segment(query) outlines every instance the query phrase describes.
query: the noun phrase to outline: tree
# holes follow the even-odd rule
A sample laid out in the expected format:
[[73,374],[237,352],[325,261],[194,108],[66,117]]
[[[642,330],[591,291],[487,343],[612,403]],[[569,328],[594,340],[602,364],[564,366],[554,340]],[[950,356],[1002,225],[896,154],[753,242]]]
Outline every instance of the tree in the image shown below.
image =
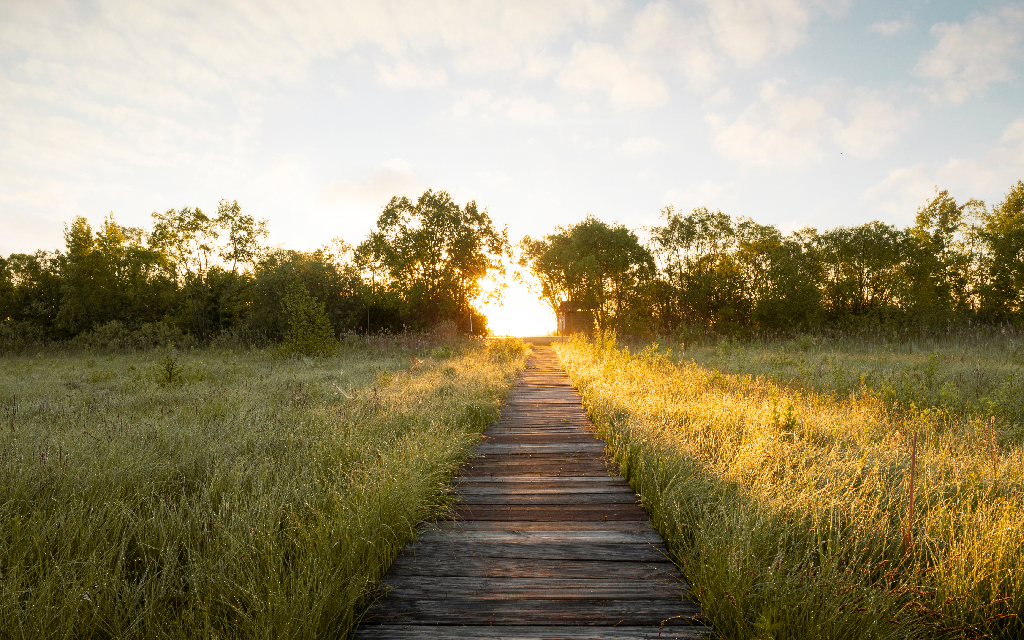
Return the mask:
[[96,325],[115,320],[128,324],[157,321],[166,313],[171,284],[159,276],[160,255],[145,246],[143,229],[121,226],[109,214],[95,235],[86,218],[78,216],[65,229],[66,253],[62,262],[63,277],[61,306],[57,319],[58,324],[72,335],[91,329]]
[[748,219],[742,219],[737,226],[738,245],[736,251],[736,260],[741,266],[744,282],[743,289],[747,298],[745,304],[750,310],[750,320],[753,325],[765,329],[805,329],[815,327],[823,317],[821,302],[819,263],[813,246],[818,235],[813,228],[806,228],[784,237],[775,226],[759,225]]
[[908,244],[906,256],[908,283],[912,290],[908,294],[905,308],[920,320],[947,321],[970,311],[972,253],[967,232],[966,218],[984,204],[974,199],[960,206],[947,190],[939,191],[936,186],[936,195],[918,210],[914,226],[909,231],[914,241]]
[[32,333],[51,338],[61,337],[56,322],[60,308],[63,279],[61,274],[63,257],[59,252],[38,251],[33,254],[12,254],[4,261],[3,272],[5,306],[0,317],[0,322],[7,322],[32,327]]
[[178,210],[170,209],[163,213],[153,212],[154,225],[150,237],[150,246],[160,253],[170,276],[184,292],[188,324],[195,336],[201,340],[207,339],[209,328],[210,289],[208,275],[218,252],[215,243],[218,237],[217,224],[198,208],[185,207]]
[[1024,314],[1024,181],[1018,181],[1009,191],[1002,202],[988,210],[981,208],[977,215],[978,220],[972,231],[982,246],[982,258],[979,265],[980,279],[979,288],[982,316],[991,320],[1002,321],[1020,319]]
[[650,316],[639,303],[651,282],[655,271],[654,261],[649,251],[641,245],[635,233],[620,224],[611,226],[589,215],[585,220],[568,228],[556,227],[556,232],[536,241],[527,236],[520,242],[521,257],[518,265],[531,269],[540,283],[539,295],[557,314],[560,302],[569,300],[594,306],[599,327],[602,331],[611,327],[638,329],[638,323],[650,323]]
[[248,296],[251,302],[246,311],[246,330],[254,340],[282,340],[287,331],[287,319],[283,314],[283,300],[295,286],[300,285],[312,297],[323,304],[334,334],[356,329],[364,318],[366,310],[362,297],[363,284],[358,271],[351,261],[351,247],[337,240],[333,246],[306,252],[278,249],[267,252],[254,269],[251,284],[248,288]]
[[490,273],[505,274],[502,258],[512,253],[505,229],[497,232],[486,210],[479,209],[473,200],[461,208],[447,192],[427,190],[414,203],[406,197],[393,197],[377,219],[376,229],[356,250],[356,261],[369,276],[375,299],[383,298],[398,308],[411,325],[422,327],[446,320],[462,323],[472,310],[472,304],[481,292],[480,280]]
[[841,322],[870,317],[877,321],[890,320],[907,300],[907,279],[905,259],[908,253],[909,232],[878,221],[874,221],[855,227],[838,227],[820,235],[818,249],[822,267],[822,296],[831,316]]
[[254,267],[265,251],[260,242],[268,236],[267,220],[256,221],[254,216],[243,214],[237,200],[230,202],[222,199],[219,203],[217,214],[213,222],[215,227],[226,234],[226,241],[219,247],[218,255],[229,268],[225,276],[226,284],[218,298],[218,327],[222,332],[225,328],[226,317],[234,305],[233,295],[238,293],[238,284],[240,280],[239,268],[249,269]]
[[652,246],[662,265],[662,269],[670,285],[674,315],[667,328],[671,331],[676,323],[715,325],[745,319],[747,312],[742,303],[743,275],[735,257],[737,233],[730,217],[720,211],[711,211],[704,207],[696,208],[686,216],[680,214],[670,205],[661,211],[665,224],[650,228]]

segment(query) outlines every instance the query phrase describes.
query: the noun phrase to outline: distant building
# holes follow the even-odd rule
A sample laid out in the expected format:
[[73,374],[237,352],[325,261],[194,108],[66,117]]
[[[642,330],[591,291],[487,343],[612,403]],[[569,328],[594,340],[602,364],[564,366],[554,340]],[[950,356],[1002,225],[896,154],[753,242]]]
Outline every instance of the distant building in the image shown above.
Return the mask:
[[591,334],[594,326],[594,305],[575,301],[560,302],[557,315],[558,335],[571,335],[577,333]]

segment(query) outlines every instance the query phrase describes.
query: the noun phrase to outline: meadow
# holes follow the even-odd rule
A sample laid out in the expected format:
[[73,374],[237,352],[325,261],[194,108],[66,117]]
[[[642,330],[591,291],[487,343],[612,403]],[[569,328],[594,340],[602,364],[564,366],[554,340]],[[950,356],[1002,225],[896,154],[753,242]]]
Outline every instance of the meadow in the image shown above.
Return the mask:
[[286,358],[277,350],[196,349],[105,352],[48,350],[0,357],[0,638],[343,638],[351,631],[381,576],[423,519],[442,513],[451,500],[449,482],[482,431],[497,415],[501,401],[524,364],[527,350],[521,341],[482,341],[421,336],[348,341],[335,356]]
[[663,341],[630,350],[607,333],[594,342],[575,340],[555,347],[623,474],[637,490],[718,635],[726,639],[775,638],[1016,638],[1024,632],[1024,425],[1024,361],[1019,334],[987,329],[914,342],[807,336],[789,340],[688,347]]

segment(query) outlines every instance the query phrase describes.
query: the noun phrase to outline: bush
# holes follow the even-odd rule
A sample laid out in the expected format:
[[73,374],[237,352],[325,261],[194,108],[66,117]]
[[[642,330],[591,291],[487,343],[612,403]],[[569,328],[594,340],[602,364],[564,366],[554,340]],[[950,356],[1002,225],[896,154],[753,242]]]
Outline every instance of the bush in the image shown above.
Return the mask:
[[285,355],[298,355],[317,356],[333,354],[339,346],[323,303],[310,295],[302,283],[294,283],[281,303],[288,327],[281,349]]

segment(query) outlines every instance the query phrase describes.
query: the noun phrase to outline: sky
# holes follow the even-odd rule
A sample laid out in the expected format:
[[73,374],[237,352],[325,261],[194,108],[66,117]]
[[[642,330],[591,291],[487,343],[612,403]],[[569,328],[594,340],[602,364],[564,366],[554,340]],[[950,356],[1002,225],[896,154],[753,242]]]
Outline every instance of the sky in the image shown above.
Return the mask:
[[938,185],[959,199],[978,198],[994,204],[1024,173],[1024,3],[979,1],[717,0],[630,2],[624,0],[268,2],[258,0],[161,2],[4,0],[0,13],[0,254],[62,247],[63,225],[79,214],[96,224],[111,212],[119,223],[147,227],[151,211],[192,206],[212,212],[223,197],[269,223],[271,244],[310,249],[340,237],[355,245],[366,236],[389,197],[445,189],[459,202],[474,200],[516,241],[524,235],[540,236],[590,215],[637,229],[658,223],[663,206],[685,212],[702,205],[791,231],[808,225],[822,229],[877,220],[907,226]]

